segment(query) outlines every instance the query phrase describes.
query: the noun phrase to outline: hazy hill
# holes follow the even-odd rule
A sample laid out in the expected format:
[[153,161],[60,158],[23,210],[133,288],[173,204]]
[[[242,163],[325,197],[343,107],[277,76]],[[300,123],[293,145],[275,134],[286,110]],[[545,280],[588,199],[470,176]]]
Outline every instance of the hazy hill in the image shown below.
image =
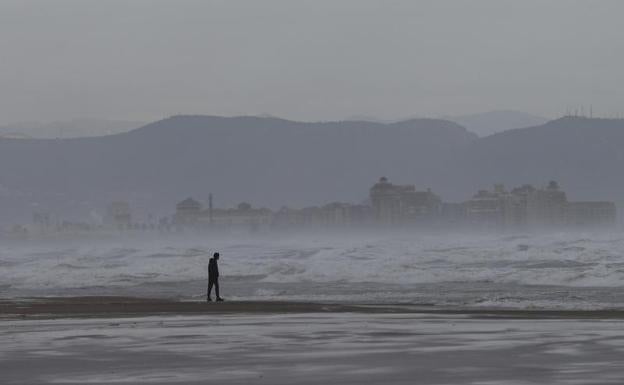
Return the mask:
[[[456,116],[447,116],[440,118],[442,119],[454,122],[464,127],[469,131],[474,133],[481,137],[483,137],[511,129],[523,128],[541,125],[546,123],[548,119],[532,115],[524,112],[509,110],[499,110],[487,112]],[[366,121],[378,123],[389,123],[406,120],[417,119],[417,117],[404,118],[399,120],[383,119],[377,117],[364,115],[357,115],[345,119],[351,121]]]
[[574,199],[609,199],[624,202],[624,179],[621,174],[624,169],[624,120],[594,119],[575,117],[567,117],[549,122],[541,126],[512,130],[486,137],[472,143],[458,159],[459,174],[463,176],[462,185],[474,187],[500,182],[516,184],[523,182],[544,183],[552,178],[558,180]]
[[496,133],[512,129],[522,128],[536,126],[544,124],[548,121],[546,118],[538,117],[524,112],[505,110],[473,114],[445,118],[466,127],[470,131],[475,133],[481,137],[487,136]]
[[89,137],[109,135],[126,132],[144,125],[143,122],[116,120],[94,119],[74,119],[76,120],[49,122],[51,123],[31,122],[21,122],[0,126],[0,137],[7,138],[36,138],[40,139],[61,138]]
[[453,154],[476,140],[476,136],[454,123],[440,120],[413,120],[391,124],[359,122],[300,123],[280,119],[251,117],[226,118],[203,116],[179,116],[153,123],[127,133],[95,138],[52,140],[2,139],[0,143],[0,185],[4,187],[5,201],[36,202],[42,208],[68,204],[84,208],[101,205],[113,199],[125,199],[148,208],[158,206],[172,211],[176,200],[191,196],[205,200],[210,192],[214,193],[217,206],[229,205],[243,200],[274,207],[285,204],[298,206],[339,200],[360,201],[366,198],[370,186],[380,176],[385,175],[396,181],[415,183],[421,187],[440,187],[449,182],[440,171],[451,166],[447,163]]

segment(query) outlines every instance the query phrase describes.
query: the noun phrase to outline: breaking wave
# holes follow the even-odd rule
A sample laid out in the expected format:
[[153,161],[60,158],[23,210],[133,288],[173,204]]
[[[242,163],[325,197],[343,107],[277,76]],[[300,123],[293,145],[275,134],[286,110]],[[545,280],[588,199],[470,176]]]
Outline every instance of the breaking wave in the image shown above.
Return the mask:
[[[400,235],[298,236],[285,238],[221,239],[189,239],[128,240],[112,242],[79,243],[70,247],[61,243],[29,245],[17,244],[2,248],[0,252],[0,295],[63,294],[96,287],[111,293],[133,293],[134,288],[141,294],[179,293],[181,297],[199,296],[204,284],[207,261],[213,251],[223,254],[220,263],[224,282],[241,298],[290,298],[314,300],[346,300],[375,302],[383,300],[446,303],[480,306],[498,305],[524,307],[539,306],[555,307],[559,304],[572,303],[603,307],[620,303],[601,294],[599,288],[619,289],[624,283],[624,236],[617,234],[551,234],[526,236]],[[564,287],[561,294],[552,297],[548,290],[532,290],[544,286]],[[598,303],[594,295],[602,297]]]

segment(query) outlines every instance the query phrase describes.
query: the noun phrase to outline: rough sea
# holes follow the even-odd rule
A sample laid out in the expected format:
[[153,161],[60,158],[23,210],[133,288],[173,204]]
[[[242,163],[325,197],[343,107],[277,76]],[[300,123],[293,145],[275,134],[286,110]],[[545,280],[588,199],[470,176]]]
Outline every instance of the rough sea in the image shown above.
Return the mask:
[[624,309],[624,235],[614,231],[597,233],[558,233],[521,235],[495,234],[491,235],[394,233],[377,234],[347,233],[204,236],[117,236],[106,239],[75,240],[3,241],[0,250],[0,298],[42,296],[125,295],[175,298],[185,300],[204,300],[208,260],[214,251],[220,251],[221,295],[230,300],[287,300],[382,304],[405,304],[459,307],[494,307],[532,309]]

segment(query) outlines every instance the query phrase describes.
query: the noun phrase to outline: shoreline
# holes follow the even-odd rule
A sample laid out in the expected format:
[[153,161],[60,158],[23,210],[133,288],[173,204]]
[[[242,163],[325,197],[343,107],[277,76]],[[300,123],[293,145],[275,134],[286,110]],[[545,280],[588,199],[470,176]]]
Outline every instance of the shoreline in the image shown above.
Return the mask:
[[319,313],[400,314],[419,314],[429,316],[454,316],[479,319],[624,319],[624,309],[573,310],[523,309],[495,308],[458,308],[436,307],[431,305],[395,304],[351,304],[279,301],[227,301],[223,302],[181,301],[167,299],[113,296],[88,296],[84,297],[43,297],[0,299],[0,320],[54,319],[77,318],[101,318],[140,317],[170,315],[269,315]]

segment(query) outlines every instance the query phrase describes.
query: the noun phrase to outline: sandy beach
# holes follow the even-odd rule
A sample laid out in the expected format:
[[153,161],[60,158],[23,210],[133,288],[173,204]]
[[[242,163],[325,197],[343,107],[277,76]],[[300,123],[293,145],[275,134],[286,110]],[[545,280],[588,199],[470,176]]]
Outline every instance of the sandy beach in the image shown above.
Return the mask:
[[274,302],[246,302],[204,303],[120,297],[78,297],[1,301],[0,309],[0,369],[3,384],[250,384],[332,383],[355,384],[617,384],[624,382],[624,313],[620,311],[524,311],[497,309],[478,310],[417,308],[402,305],[380,306]]
[[282,301],[228,301],[219,303],[200,301],[180,301],[168,299],[110,296],[88,296],[86,297],[52,297],[44,298],[0,299],[0,319],[47,319],[70,318],[97,318],[175,315],[266,314],[329,313],[402,314],[415,314],[445,316],[461,316],[473,318],[536,319],[624,319],[624,310],[618,309],[586,310],[565,310],[490,308],[464,308],[406,304],[346,304]]
[[343,312],[384,311],[372,308],[368,310],[365,306],[354,306],[334,304],[323,304],[299,302],[271,301],[236,301],[228,302],[180,301],[152,298],[120,297],[115,296],[105,297],[88,297],[30,298],[15,300],[0,300],[0,319],[24,319],[28,318],[47,319],[72,317],[85,318],[126,317],[135,316],[223,314],[273,314]]

